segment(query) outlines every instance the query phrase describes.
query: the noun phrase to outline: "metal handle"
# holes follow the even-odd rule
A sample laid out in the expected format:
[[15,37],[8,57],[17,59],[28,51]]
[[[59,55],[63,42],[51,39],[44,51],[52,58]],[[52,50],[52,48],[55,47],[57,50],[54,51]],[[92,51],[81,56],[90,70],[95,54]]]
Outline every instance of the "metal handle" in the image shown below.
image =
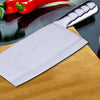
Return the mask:
[[90,1],[86,2],[79,6],[74,9],[68,13],[66,14],[68,15],[64,16],[65,17],[60,20],[55,22],[53,23],[56,23],[58,25],[60,25],[64,27],[68,27],[73,25],[91,16],[97,13],[98,11],[98,7],[94,2]]

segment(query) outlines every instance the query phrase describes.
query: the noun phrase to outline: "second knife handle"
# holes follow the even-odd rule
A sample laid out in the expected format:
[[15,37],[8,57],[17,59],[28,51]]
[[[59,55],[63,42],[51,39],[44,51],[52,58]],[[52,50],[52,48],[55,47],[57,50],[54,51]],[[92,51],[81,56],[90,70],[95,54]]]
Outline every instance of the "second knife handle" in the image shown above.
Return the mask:
[[98,11],[98,7],[94,2],[90,1],[86,2],[79,6],[74,9],[68,13],[61,19],[53,23],[57,23],[55,24],[62,26],[66,28],[66,27],[71,26],[89,17],[97,13]]

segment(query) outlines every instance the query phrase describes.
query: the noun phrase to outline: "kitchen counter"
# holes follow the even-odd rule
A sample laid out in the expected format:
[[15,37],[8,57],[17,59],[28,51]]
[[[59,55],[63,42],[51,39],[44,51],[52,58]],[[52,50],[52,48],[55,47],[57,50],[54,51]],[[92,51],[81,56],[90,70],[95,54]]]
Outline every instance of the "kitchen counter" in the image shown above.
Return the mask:
[[[55,66],[49,70],[35,78],[28,82],[18,87],[15,87],[12,85],[7,81],[1,77],[0,78],[0,99],[3,100],[82,100],[99,100],[100,98],[100,61],[98,58],[89,47],[87,44],[86,46],[81,49],[77,52],[71,56]],[[8,46],[4,46],[0,47],[0,52],[2,52],[11,46],[13,45],[6,45]],[[78,34],[78,32],[72,27],[69,28],[69,29]]]

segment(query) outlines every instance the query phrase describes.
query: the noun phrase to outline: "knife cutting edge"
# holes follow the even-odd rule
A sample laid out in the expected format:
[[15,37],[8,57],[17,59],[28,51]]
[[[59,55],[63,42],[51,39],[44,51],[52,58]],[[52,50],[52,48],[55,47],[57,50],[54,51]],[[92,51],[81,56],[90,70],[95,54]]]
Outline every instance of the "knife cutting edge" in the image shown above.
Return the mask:
[[[90,9],[90,4],[92,3],[93,5],[93,9],[95,9],[95,3],[91,2],[87,2],[83,7],[83,5],[78,8],[75,9],[74,12],[68,13],[68,16],[66,16],[60,20],[48,25],[33,33],[24,39],[18,42],[13,46],[9,48],[5,51],[0,54],[0,75],[7,80],[12,84],[15,86],[18,86],[24,83],[46,71],[52,67],[68,57],[87,44],[88,42],[84,39],[66,28],[69,24],[69,22],[71,26],[73,20],[78,19],[77,16],[81,15],[85,12],[84,10],[82,14],[78,13],[80,14],[74,13],[76,12],[75,11],[80,10],[85,6],[89,9]],[[65,27],[58,27],[59,25]],[[74,14],[75,16],[72,15]],[[89,6],[87,6],[88,4]],[[79,8],[81,7],[81,9]]]

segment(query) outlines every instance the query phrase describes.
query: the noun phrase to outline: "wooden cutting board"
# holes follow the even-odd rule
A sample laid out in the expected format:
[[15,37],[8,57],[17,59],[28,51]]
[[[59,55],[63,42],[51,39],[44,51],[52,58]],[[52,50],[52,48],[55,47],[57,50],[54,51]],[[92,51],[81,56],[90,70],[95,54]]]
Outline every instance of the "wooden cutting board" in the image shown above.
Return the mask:
[[[100,62],[96,55],[95,55],[89,47],[88,45],[87,45],[77,52],[68,58],[46,72],[32,80],[18,87],[15,87],[12,85],[7,81],[1,77],[0,78],[0,100],[99,100],[100,98]],[[10,46],[6,46],[0,47],[0,52],[2,52],[11,46],[13,45],[8,45]],[[78,32],[72,27],[68,29],[70,29],[74,32]]]

